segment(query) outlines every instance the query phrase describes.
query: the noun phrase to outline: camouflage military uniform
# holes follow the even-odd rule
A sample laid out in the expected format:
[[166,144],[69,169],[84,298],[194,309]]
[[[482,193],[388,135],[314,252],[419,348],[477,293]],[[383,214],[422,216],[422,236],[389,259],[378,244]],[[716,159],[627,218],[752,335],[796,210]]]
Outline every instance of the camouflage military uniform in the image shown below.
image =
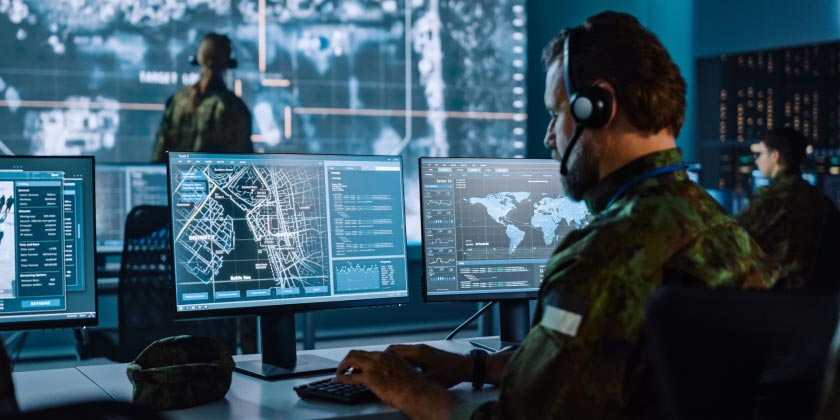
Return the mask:
[[168,100],[157,136],[152,159],[155,162],[164,162],[166,151],[245,153],[253,152],[253,145],[251,141],[251,115],[244,102],[227,89],[222,80],[218,79],[209,84],[204,97],[192,112],[186,112],[191,99],[190,88],[179,91]]
[[[724,286],[765,288],[774,281],[777,267],[734,220],[725,214],[717,203],[681,170],[646,179],[630,188],[607,209],[606,204],[625,183],[652,169],[681,163],[681,154],[676,148],[646,155],[611,174],[585,195],[586,204],[595,216],[588,226],[567,236],[549,261],[532,330],[510,360],[503,378],[498,402],[460,405],[453,418],[538,418],[605,419],[636,417],[635,413],[651,410],[650,404],[655,401],[650,371],[639,355],[639,343],[646,301],[660,285],[676,282]],[[583,316],[577,328],[557,328],[558,307]]]
[[778,287],[788,289],[803,288],[809,272],[813,248],[824,216],[829,212],[837,212],[836,206],[820,190],[804,181],[799,173],[780,173],[772,179],[769,186],[759,189],[753,196],[748,207],[737,216],[738,220],[768,254],[783,266]]

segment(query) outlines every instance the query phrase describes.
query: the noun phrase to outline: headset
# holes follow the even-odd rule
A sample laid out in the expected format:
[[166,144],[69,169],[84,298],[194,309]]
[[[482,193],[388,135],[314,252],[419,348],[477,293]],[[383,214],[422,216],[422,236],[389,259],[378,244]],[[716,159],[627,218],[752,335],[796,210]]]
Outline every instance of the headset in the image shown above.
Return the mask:
[[571,39],[576,28],[570,28],[565,38],[563,54],[563,70],[569,106],[575,125],[574,131],[569,143],[564,152],[561,162],[561,174],[564,176],[568,175],[567,163],[571,153],[579,138],[585,128],[591,128],[595,129],[604,127],[609,121],[611,116],[613,98],[611,93],[603,87],[592,85],[577,90],[572,76],[571,65]]
[[[224,41],[227,45],[229,49],[230,53],[228,60],[228,64],[225,68],[232,69],[238,67],[238,62],[235,57],[233,53],[232,43],[231,39],[227,36],[221,34],[211,33],[202,37],[202,42],[206,39],[211,38],[215,38]],[[190,55],[188,59],[190,64],[194,66],[200,66],[197,55]]]

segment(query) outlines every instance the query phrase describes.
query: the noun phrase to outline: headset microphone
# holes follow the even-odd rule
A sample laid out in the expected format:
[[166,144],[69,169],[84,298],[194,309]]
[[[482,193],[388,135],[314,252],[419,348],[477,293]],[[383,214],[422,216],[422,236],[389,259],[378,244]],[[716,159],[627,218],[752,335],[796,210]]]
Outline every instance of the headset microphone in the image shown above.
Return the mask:
[[563,62],[563,70],[570,113],[575,123],[575,129],[561,160],[561,175],[566,176],[568,172],[567,163],[573,149],[585,128],[600,128],[605,126],[610,120],[612,109],[612,94],[602,87],[596,85],[586,86],[579,90],[576,89],[571,68],[571,38],[576,28],[570,28],[564,41]]
[[[229,53],[227,60],[227,65],[224,67],[228,69],[233,69],[238,67],[238,62],[235,57],[233,52],[232,43],[231,39],[228,36],[214,33],[206,34],[202,41],[202,42],[206,39],[213,39],[217,42],[222,42],[227,46]],[[198,60],[197,54],[195,55],[189,55],[188,60],[189,64],[197,67],[201,65]]]

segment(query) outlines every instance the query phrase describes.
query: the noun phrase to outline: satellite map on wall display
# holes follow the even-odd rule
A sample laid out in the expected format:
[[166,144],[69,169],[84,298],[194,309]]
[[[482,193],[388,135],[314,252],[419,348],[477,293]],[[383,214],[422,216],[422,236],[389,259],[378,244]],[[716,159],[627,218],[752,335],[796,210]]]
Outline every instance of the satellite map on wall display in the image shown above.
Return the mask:
[[227,74],[228,87],[242,97],[252,112],[255,149],[266,152],[402,155],[405,163],[408,240],[419,241],[418,156],[521,157],[525,155],[526,0],[0,0],[0,39],[4,40],[4,57],[0,64],[0,154],[74,155],[93,154],[99,162],[137,162],[151,160],[152,145],[166,99],[177,90],[196,82],[200,74],[188,62],[204,34],[213,31],[230,36],[239,66]]

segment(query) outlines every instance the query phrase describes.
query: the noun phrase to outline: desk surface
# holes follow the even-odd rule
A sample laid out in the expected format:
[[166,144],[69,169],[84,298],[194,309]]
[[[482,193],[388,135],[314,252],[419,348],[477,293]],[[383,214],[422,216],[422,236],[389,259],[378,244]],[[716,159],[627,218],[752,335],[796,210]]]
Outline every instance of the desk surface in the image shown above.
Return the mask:
[[[378,418],[405,418],[401,413],[380,403],[363,404],[354,406],[300,399],[293,390],[295,386],[331,376],[324,375],[273,381],[265,381],[235,372],[229,392],[223,400],[188,409],[166,412],[168,418],[199,418],[203,420],[235,418],[259,419],[280,418],[310,419],[363,417]],[[122,401],[132,401],[132,387],[125,373],[126,364],[109,364],[74,368],[20,373],[14,376],[18,398],[23,410],[75,401],[110,398]],[[452,389],[465,401],[482,401],[494,399],[498,392],[497,387],[474,392],[468,383],[463,383]],[[472,348],[466,340],[433,341],[426,344],[452,352],[465,353]],[[314,354],[334,360],[341,360],[351,348],[338,348],[299,352],[303,354]],[[235,356],[236,361],[259,359],[259,355]],[[366,350],[382,350],[387,346],[360,347]],[[51,390],[61,388],[63,393],[57,394]],[[18,383],[20,375],[23,381]]]
[[83,375],[77,368],[66,368],[37,371],[14,372],[12,376],[19,405],[21,410],[25,411],[52,406],[84,401],[107,400],[111,398],[103,389]]

